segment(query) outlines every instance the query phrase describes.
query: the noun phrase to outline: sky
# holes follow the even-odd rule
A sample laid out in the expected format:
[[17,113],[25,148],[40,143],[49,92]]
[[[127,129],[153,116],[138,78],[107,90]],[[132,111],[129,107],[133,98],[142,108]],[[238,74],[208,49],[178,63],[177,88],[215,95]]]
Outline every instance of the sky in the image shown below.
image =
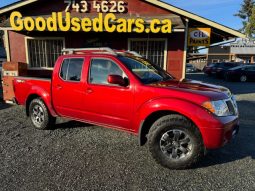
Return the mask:
[[[241,28],[242,24],[241,20],[237,17],[233,16],[236,12],[237,13],[243,0],[162,0],[164,1],[178,7],[201,16],[219,23],[237,30]],[[16,0],[0,0],[0,7],[2,7],[9,4],[18,1]]]

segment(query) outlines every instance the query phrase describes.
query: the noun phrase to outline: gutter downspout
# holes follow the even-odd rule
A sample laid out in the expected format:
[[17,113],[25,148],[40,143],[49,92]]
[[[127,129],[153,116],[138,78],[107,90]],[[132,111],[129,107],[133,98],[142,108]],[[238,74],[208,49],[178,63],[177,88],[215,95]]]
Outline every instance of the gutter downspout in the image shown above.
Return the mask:
[[188,41],[188,33],[189,25],[189,21],[186,17],[185,21],[186,21],[185,25],[186,23],[185,28],[185,39],[184,46],[183,61],[182,76],[181,80],[185,79],[186,77],[186,69],[187,55],[187,51],[188,47],[187,49]]

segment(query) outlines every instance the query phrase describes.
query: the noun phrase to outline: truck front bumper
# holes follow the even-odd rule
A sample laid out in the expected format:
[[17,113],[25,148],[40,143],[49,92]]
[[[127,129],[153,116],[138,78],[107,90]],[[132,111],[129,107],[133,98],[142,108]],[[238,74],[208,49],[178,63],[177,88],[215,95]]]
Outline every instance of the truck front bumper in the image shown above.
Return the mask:
[[218,123],[216,124],[213,125],[215,126],[208,128],[209,127],[204,127],[200,129],[203,137],[205,147],[208,149],[214,149],[219,148],[223,146],[232,140],[239,132],[239,118],[236,116],[229,116],[227,117],[218,117],[217,119]]

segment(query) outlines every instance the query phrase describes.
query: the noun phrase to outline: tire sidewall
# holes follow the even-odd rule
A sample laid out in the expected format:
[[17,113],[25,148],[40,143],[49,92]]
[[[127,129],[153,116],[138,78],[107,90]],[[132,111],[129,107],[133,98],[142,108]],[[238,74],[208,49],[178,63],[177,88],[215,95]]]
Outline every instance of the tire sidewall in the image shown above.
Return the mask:
[[[149,138],[150,150],[158,162],[164,166],[169,168],[172,169],[183,169],[191,166],[194,162],[196,157],[201,154],[201,147],[203,147],[202,140],[200,136],[196,131],[195,127],[192,126],[187,123],[182,122],[178,121],[164,120],[166,121],[159,120],[154,123],[152,128],[156,129],[151,134],[150,132]],[[162,135],[168,131],[170,130],[180,130],[184,132],[190,137],[192,146],[192,149],[188,156],[184,158],[178,159],[172,159],[166,156],[161,150],[160,146],[160,142]]]
[[[29,106],[29,115],[31,122],[36,129],[42,130],[47,129],[49,122],[49,114],[46,106],[42,100],[40,99],[35,99],[33,100],[32,100]],[[37,105],[40,106],[42,108],[44,115],[44,121],[39,125],[34,123],[32,119],[33,108]]]

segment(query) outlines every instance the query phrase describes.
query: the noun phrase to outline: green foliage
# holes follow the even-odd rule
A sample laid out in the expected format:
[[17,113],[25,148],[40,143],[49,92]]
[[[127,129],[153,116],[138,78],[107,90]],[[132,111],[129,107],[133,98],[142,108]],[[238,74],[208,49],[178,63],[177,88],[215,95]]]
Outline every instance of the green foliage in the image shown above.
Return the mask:
[[243,0],[243,2],[241,6],[241,8],[237,14],[234,15],[242,19],[243,23],[243,28],[240,30],[243,32],[250,38],[253,38],[255,34],[254,27],[255,29],[255,11],[254,6],[255,8],[255,4],[254,0]]
[[234,15],[237,16],[244,20],[248,19],[252,14],[252,9],[255,3],[254,0],[244,0],[242,6],[241,4],[241,8],[237,14]]
[[245,34],[247,34],[248,37],[253,38],[254,38],[255,32],[255,5],[252,10],[252,13],[249,19],[249,21],[244,24],[245,28],[244,30]]

